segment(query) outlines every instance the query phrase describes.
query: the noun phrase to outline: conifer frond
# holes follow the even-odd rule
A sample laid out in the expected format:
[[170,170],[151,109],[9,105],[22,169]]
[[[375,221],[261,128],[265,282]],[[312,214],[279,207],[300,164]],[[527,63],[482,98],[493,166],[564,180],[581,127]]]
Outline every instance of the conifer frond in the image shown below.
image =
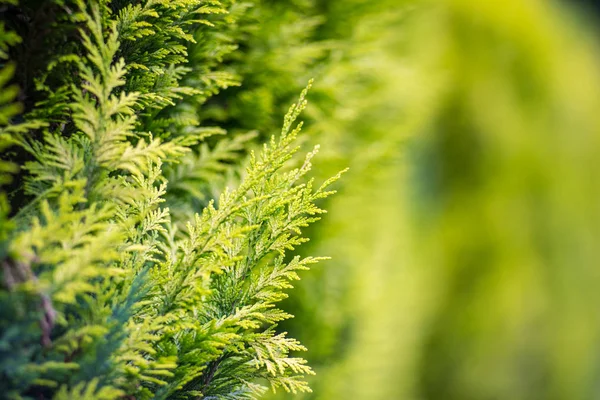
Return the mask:
[[196,152],[186,155],[181,162],[166,169],[165,174],[168,183],[167,203],[176,221],[185,221],[191,219],[194,213],[207,204],[207,199],[222,191],[229,176],[232,172],[232,168],[237,164],[244,155],[249,142],[257,136],[256,132],[249,132],[245,134],[239,134],[231,138],[227,137],[220,139],[212,149],[207,143],[201,144]]
[[[302,160],[296,159],[301,124],[294,124],[306,105],[307,88],[285,117],[282,131],[256,152],[250,151],[257,132],[224,134],[224,129],[204,123],[205,101],[226,88],[240,84],[240,75],[226,63],[247,29],[238,24],[251,8],[250,4],[216,0],[79,1],[51,3],[60,29],[47,40],[58,47],[33,78],[35,97],[20,124],[15,122],[23,108],[14,103],[18,90],[8,84],[15,67],[7,63],[0,73],[0,88],[7,88],[0,97],[0,149],[17,144],[23,164],[14,217],[9,220],[7,196],[0,195],[0,266],[3,279],[0,290],[0,339],[0,389],[11,398],[25,398],[33,393],[38,398],[135,399],[258,399],[267,389],[256,381],[266,379],[272,387],[294,392],[309,391],[303,377],[313,373],[304,360],[289,353],[306,350],[299,342],[275,331],[278,323],[293,316],[277,307],[300,272],[324,258],[288,258],[288,253],[307,240],[302,231],[324,212],[315,202],[332,194],[327,188],[339,175],[317,188],[307,176],[319,146]],[[16,170],[13,163],[0,164],[0,185]],[[18,40],[6,35],[0,26],[0,43],[18,45]]]
[[122,397],[125,393],[122,391],[114,388],[106,387],[98,388],[98,379],[94,379],[88,383],[81,382],[70,389],[65,385],[61,387],[61,388],[54,398],[56,400],[88,399],[91,400],[110,400]]
[[[288,352],[303,349],[297,342],[278,336],[268,329],[258,335],[254,332],[265,324],[272,326],[289,315],[274,308],[274,304],[285,297],[281,290],[290,287],[288,281],[298,278],[296,272],[319,259],[294,260],[285,266],[281,255],[273,264],[271,254],[282,254],[306,240],[301,237],[301,229],[317,219],[321,211],[312,201],[327,195],[323,187],[314,193],[311,183],[297,183],[310,168],[310,159],[315,153],[310,153],[302,167],[285,173],[281,169],[298,149],[292,146],[301,126],[291,127],[306,104],[305,91],[286,116],[282,133],[279,139],[273,137],[258,156],[253,156],[245,176],[236,191],[222,193],[217,209],[211,203],[189,228],[189,238],[182,242],[184,261],[195,266],[196,275],[212,271],[214,276],[209,279],[204,318],[233,322],[233,340],[220,351],[220,356],[211,362],[208,369],[197,382],[193,390],[199,390],[207,396],[218,394],[225,384],[233,392],[239,383],[218,383],[214,389],[211,385],[212,380],[219,382],[219,366],[226,361],[233,367],[238,364],[243,365],[255,360],[252,365],[273,375],[291,373],[298,377],[312,372],[300,360],[287,357]],[[291,380],[288,385],[278,385],[288,390],[306,390],[299,380]],[[262,353],[255,359],[257,351],[273,351],[277,350],[268,360]],[[178,287],[192,287],[191,282]],[[186,269],[188,275],[194,272]]]

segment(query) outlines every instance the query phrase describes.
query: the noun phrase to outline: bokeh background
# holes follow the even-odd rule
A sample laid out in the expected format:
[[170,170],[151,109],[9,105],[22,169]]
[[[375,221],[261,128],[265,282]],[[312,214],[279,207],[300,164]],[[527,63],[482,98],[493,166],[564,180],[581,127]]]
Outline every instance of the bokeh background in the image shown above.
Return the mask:
[[[309,232],[313,240],[299,252],[333,257],[305,274],[283,306],[297,317],[279,327],[301,340],[310,350],[305,356],[318,373],[311,381],[314,392],[299,398],[324,400],[435,399],[480,400],[600,399],[600,54],[596,4],[588,1],[495,0],[339,0],[261,0],[240,30],[243,45],[231,65],[240,65],[244,85],[217,95],[206,117],[233,131],[259,127],[262,134],[276,131],[284,111],[310,77],[317,79],[306,116],[309,144],[320,143],[322,150],[314,171],[321,180],[347,166],[351,169],[337,187],[340,193],[323,205],[331,212]],[[279,393],[273,399],[291,398],[291,394]]]

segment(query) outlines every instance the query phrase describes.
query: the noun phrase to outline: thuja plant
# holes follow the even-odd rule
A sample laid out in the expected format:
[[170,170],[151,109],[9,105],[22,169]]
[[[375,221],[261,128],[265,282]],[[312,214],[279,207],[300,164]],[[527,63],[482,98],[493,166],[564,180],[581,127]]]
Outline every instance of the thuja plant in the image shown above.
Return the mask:
[[[282,130],[255,152],[251,148],[252,132],[220,139],[221,128],[201,126],[201,107],[213,93],[240,82],[219,61],[223,53],[236,50],[226,35],[207,34],[212,29],[235,30],[235,13],[245,9],[229,1],[140,1],[51,2],[41,5],[43,16],[31,3],[4,5],[3,11],[15,18],[0,27],[0,88],[0,183],[4,189],[0,196],[0,393],[8,399],[257,399],[269,386],[295,393],[310,390],[303,377],[314,373],[304,360],[291,353],[306,350],[298,341],[277,330],[277,323],[293,316],[276,307],[300,272],[322,259],[291,257],[288,252],[307,240],[301,231],[325,212],[314,203],[334,193],[329,188],[339,174],[317,186],[307,176],[318,147],[298,160],[299,115],[306,106],[307,87],[285,116]],[[34,45],[19,47],[25,31],[35,39],[35,19],[52,28],[41,39],[47,46],[44,59],[25,53]],[[213,200],[211,194],[226,174],[238,176]],[[12,77],[29,87],[21,90],[10,83]],[[249,154],[243,168],[237,166],[245,154]],[[21,61],[32,61],[22,71]],[[206,62],[195,65],[194,56]]]

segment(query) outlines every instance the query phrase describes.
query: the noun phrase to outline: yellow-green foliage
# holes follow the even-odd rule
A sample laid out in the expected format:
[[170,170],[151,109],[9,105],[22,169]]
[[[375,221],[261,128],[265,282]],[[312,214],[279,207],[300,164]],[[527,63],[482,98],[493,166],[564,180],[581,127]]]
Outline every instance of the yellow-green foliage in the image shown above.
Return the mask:
[[[238,399],[259,397],[268,385],[285,388],[274,396],[325,399],[584,399],[596,397],[600,328],[598,313],[598,189],[600,66],[597,45],[582,18],[555,3],[538,0],[475,1],[467,0],[305,0],[51,1],[23,0],[2,7],[0,62],[0,183],[5,191],[0,195],[0,393],[10,398],[176,398]],[[271,139],[289,105],[311,77],[318,78],[306,114],[309,143],[318,138],[324,150],[314,169],[322,180],[348,165],[352,168],[341,184],[343,195],[325,201],[331,212],[324,224],[309,228],[313,243],[290,255],[305,240],[300,231],[319,217],[327,189],[306,178],[315,151],[294,167],[298,130],[292,125],[305,105],[304,96],[288,113],[282,133]],[[276,307],[300,272],[320,259],[305,254],[331,254],[335,261],[304,274],[292,296]],[[308,364],[294,354],[306,347]]]
[[[317,257],[286,257],[287,253],[307,240],[301,232],[324,212],[314,203],[334,193],[327,188],[340,174],[317,186],[307,176],[318,146],[301,161],[294,157],[302,124],[295,122],[306,106],[307,87],[285,116],[281,132],[255,152],[245,146],[255,135],[251,133],[209,144],[201,141],[223,130],[200,125],[200,107],[211,94],[239,81],[220,64],[222,54],[233,50],[225,33],[206,44],[196,39],[216,28],[234,24],[236,18],[222,17],[236,6],[226,1],[153,1],[141,2],[49,2],[56,26],[47,41],[56,44],[70,40],[39,65],[32,65],[36,90],[27,94],[39,98],[24,115],[24,123],[15,123],[21,108],[14,101],[18,90],[12,85],[2,99],[0,145],[19,147],[1,164],[4,184],[16,171],[15,162],[24,164],[14,184],[10,203],[0,197],[2,225],[0,312],[0,392],[8,399],[168,399],[186,398],[253,399],[266,391],[264,384],[293,393],[311,391],[303,377],[314,373],[304,360],[289,354],[307,349],[276,326],[292,316],[276,307],[300,272],[321,259]],[[206,202],[206,188],[216,184],[228,173],[237,173],[240,183],[224,190],[217,199]],[[172,192],[171,202],[178,210],[172,215],[165,203],[169,189],[184,192],[179,198]],[[234,164],[242,150],[250,153],[245,171]],[[4,86],[15,69],[12,64],[3,68],[0,83]],[[13,12],[39,16],[24,3]],[[181,184],[190,176],[201,180],[199,187]],[[9,34],[2,47],[18,44]],[[212,62],[194,65],[193,56]],[[183,84],[200,76],[204,83]],[[188,168],[182,172],[175,164],[181,161]]]
[[[570,13],[540,1],[472,2],[456,0],[437,8],[419,24],[422,29],[414,40],[416,49],[429,42],[435,54],[429,54],[432,68],[426,71],[439,77],[439,95],[430,124],[425,125],[415,151],[413,185],[418,188],[415,211],[418,264],[432,269],[435,309],[423,354],[422,391],[427,398],[509,398],[513,399],[558,398],[592,398],[596,389],[600,319],[597,312],[599,275],[596,270],[600,248],[595,245],[599,217],[597,204],[599,184],[597,162],[600,151],[600,120],[597,113],[600,98],[599,57],[588,36],[575,27]],[[429,18],[437,22],[435,31]]]
[[[298,338],[309,338],[317,326],[331,345],[311,361],[318,375],[307,398],[400,399],[589,399],[597,397],[597,372],[600,337],[598,259],[598,159],[600,155],[599,80],[600,61],[597,45],[587,25],[570,10],[554,3],[532,0],[496,1],[396,1],[396,18],[390,10],[380,9],[392,22],[380,17],[363,35],[362,44],[370,37],[386,50],[382,56],[374,45],[364,47],[374,71],[372,82],[383,76],[387,85],[360,101],[385,101],[390,109],[382,116],[369,109],[335,107],[347,117],[338,136],[345,151],[333,158],[334,164],[348,162],[351,167],[340,196],[332,199],[330,217],[315,233],[313,252],[327,250],[336,262],[315,279],[309,275],[292,301],[294,313],[299,315]],[[363,69],[337,65],[334,83],[346,82]],[[385,133],[380,139],[352,151],[347,142],[377,135],[381,128]],[[354,26],[357,33],[369,24],[364,20]],[[322,140],[331,151],[334,141]],[[316,348],[312,340],[305,340],[309,348]],[[358,98],[345,92],[345,100]],[[382,162],[392,152],[392,161]],[[364,156],[371,149],[375,157]]]

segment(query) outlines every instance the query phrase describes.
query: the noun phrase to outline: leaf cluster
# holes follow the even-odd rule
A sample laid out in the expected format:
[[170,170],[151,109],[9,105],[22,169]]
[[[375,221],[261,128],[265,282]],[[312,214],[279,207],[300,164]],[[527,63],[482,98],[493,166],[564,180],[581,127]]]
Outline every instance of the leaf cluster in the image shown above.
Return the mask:
[[[296,393],[310,390],[303,377],[313,373],[304,360],[290,353],[306,350],[299,342],[276,329],[278,323],[292,316],[276,307],[300,272],[322,258],[289,258],[288,253],[307,240],[301,232],[325,212],[315,204],[333,193],[328,188],[340,174],[317,186],[306,177],[318,147],[297,163],[297,138],[302,125],[295,122],[306,105],[307,88],[286,115],[282,130],[257,151],[249,149],[255,133],[208,138],[224,130],[201,124],[200,112],[208,97],[240,81],[220,63],[225,54],[234,50],[233,37],[218,37],[221,26],[237,32],[236,22],[250,5],[209,0],[84,2],[52,1],[56,24],[65,23],[64,29],[57,29],[53,43],[76,38],[68,47],[58,49],[37,73],[34,97],[43,99],[23,110],[15,101],[18,90],[9,85],[0,99],[0,147],[14,146],[27,156],[10,156],[0,165],[3,181],[17,172],[15,161],[23,164],[15,189],[28,201],[0,199],[1,246],[0,328],[0,390],[9,399],[163,399],[172,398],[253,399],[265,392],[264,384]],[[0,74],[0,85],[7,85],[15,64],[6,64]],[[19,43],[11,34],[0,36],[0,50]],[[212,201],[214,194],[232,174],[238,178]],[[245,154],[250,154],[245,169],[239,166]],[[18,12],[28,14],[26,4]],[[22,122],[14,120],[23,111]]]

